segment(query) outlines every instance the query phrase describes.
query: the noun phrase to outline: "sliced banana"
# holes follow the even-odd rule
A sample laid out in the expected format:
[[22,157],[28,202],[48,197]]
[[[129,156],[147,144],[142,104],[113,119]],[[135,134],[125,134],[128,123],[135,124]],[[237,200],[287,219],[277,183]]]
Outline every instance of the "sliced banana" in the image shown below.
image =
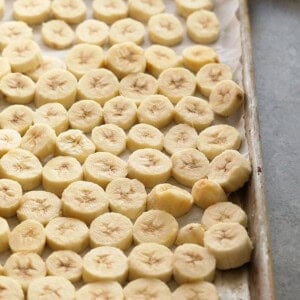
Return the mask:
[[220,184],[226,192],[231,192],[235,191],[243,186],[249,179],[251,172],[251,166],[249,161],[241,154],[235,150],[225,150],[224,152],[214,158],[210,164],[208,175],[208,179]]
[[0,276],[0,284],[2,288],[0,294],[1,298],[4,299],[20,300],[24,300],[25,299],[23,291],[21,286],[18,281],[10,277],[4,276]]
[[21,143],[21,137],[19,133],[16,130],[12,129],[0,129],[0,157],[4,155],[6,153],[11,150],[19,147]]
[[154,149],[147,148],[134,151],[129,157],[128,162],[128,177],[137,179],[143,183],[147,187],[152,187],[157,184],[166,182],[170,178],[172,165],[170,158],[166,155],[158,150]]
[[4,0],[0,0],[0,18],[2,18],[4,14],[5,10],[5,4]]
[[222,270],[226,270],[239,267],[250,261],[251,254],[253,249],[252,243],[245,228],[241,225],[237,223],[218,223],[209,228],[205,233],[204,238],[204,245],[216,259],[217,263],[217,268]]
[[177,11],[179,15],[184,16],[182,17],[187,17],[192,13],[199,10],[203,9],[208,10],[212,10],[214,6],[213,1],[211,0],[176,0],[175,2]]
[[10,229],[6,219],[0,217],[0,242],[1,240],[0,249],[0,254],[8,249],[9,237],[10,233]]
[[164,245],[168,247],[172,246],[176,238],[178,231],[178,224],[176,219],[170,214],[164,211],[160,210],[149,210],[149,211],[142,213],[137,219],[134,224],[133,229],[133,238],[135,243],[138,244],[151,242],[152,243],[156,243]]
[[11,68],[8,58],[2,57],[0,57],[0,79],[4,76],[9,73],[11,73]]
[[126,281],[128,272],[128,263],[127,258],[121,250],[117,248],[107,246],[103,246],[90,250],[83,258],[83,281],[88,282],[101,281],[99,282],[108,281],[117,281],[122,284]]
[[184,226],[179,230],[175,243],[176,245],[180,245],[188,243],[197,244],[203,246],[203,241],[205,229],[204,228],[201,224],[197,223],[191,223]]
[[148,210],[152,209],[156,209],[163,210],[171,214],[175,217],[179,217],[187,213],[191,208],[193,204],[193,200],[192,196],[189,192],[174,185],[166,183],[164,184],[160,184],[155,186],[148,195],[147,200],[147,208]]

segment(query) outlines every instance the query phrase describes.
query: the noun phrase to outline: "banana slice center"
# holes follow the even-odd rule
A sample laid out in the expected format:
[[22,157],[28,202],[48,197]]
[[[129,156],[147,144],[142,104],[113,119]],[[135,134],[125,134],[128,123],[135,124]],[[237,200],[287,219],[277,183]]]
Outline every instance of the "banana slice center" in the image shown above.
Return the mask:
[[25,121],[25,113],[23,113],[15,112],[12,116],[10,120],[8,120],[12,123],[21,123]]
[[111,255],[107,254],[99,254],[94,258],[94,262],[98,265],[104,266],[104,267],[109,269],[110,268],[113,266],[113,258],[112,260]]
[[74,200],[78,202],[78,204],[84,206],[86,204],[90,204],[96,202],[96,198],[97,197],[93,196],[93,192],[89,190],[83,190],[78,193],[80,193],[79,195],[74,197]]
[[35,274],[37,270],[38,271],[33,265],[32,261],[29,259],[23,258],[22,261],[18,260],[13,268],[13,269],[18,275],[23,276],[30,277]]

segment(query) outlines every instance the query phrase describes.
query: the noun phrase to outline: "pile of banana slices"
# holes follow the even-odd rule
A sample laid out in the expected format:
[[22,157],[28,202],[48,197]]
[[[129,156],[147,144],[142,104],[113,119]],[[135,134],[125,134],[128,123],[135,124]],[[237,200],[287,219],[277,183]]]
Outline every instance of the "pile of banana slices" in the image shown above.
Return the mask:
[[[237,268],[249,262],[253,246],[246,229],[247,216],[241,207],[229,201],[229,195],[244,186],[251,174],[251,164],[239,151],[243,137],[235,127],[229,125],[226,118],[237,114],[244,101],[244,91],[233,80],[232,69],[220,62],[217,52],[207,45],[216,41],[220,34],[220,24],[214,12],[212,0],[175,0],[177,15],[166,12],[166,4],[161,0],[95,0],[90,3],[94,19],[86,19],[88,4],[80,0],[17,0],[12,3],[12,20],[0,23],[0,89],[3,107],[0,113],[0,251],[4,253],[1,257],[0,274],[0,298],[12,300],[68,299],[153,300],[184,299],[213,300],[219,299],[218,292],[213,283],[216,271]],[[41,48],[67,49],[64,61],[56,57],[44,55]],[[185,48],[179,56],[171,47],[181,43],[186,35],[194,44]],[[141,48],[147,32],[152,45],[145,49]],[[4,15],[4,0],[0,0],[0,15]],[[197,218],[187,218],[192,209],[196,212]],[[33,25],[34,32],[39,35],[38,42],[33,40]],[[183,215],[188,222],[182,222]]]

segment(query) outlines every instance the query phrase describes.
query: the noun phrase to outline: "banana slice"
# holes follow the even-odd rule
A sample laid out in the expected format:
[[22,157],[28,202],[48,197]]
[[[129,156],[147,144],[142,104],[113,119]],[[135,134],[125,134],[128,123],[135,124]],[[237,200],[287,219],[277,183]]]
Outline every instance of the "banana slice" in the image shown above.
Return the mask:
[[43,225],[47,225],[50,220],[60,216],[61,212],[61,205],[62,207],[61,200],[54,194],[49,192],[43,191],[31,191],[26,193],[21,197],[20,201],[20,205],[17,211],[18,220],[23,221],[29,219],[35,220],[39,222]]
[[161,150],[163,149],[163,142],[164,136],[162,132],[153,126],[151,125],[141,123],[136,125],[131,128],[128,134],[127,139],[127,146],[130,151],[134,151],[139,149],[150,148]]
[[127,163],[120,158],[110,153],[106,152],[97,152],[88,156],[83,166],[84,176],[85,180],[93,182],[99,185],[104,188],[110,182],[114,179],[118,178],[122,178],[127,176]]
[[8,245],[10,232],[9,226],[5,218],[0,217],[0,242],[1,240],[0,249],[0,254],[8,249]]
[[146,66],[146,60],[144,56],[144,49],[131,42],[124,42],[113,45],[107,52],[106,61],[107,66],[118,78],[122,78],[129,74],[134,73],[144,73]]
[[36,86],[35,101],[35,105],[38,107],[45,104],[54,102],[62,104],[66,108],[68,108],[75,102],[77,90],[77,81],[74,75],[66,70],[58,69],[53,69],[42,75],[37,82]]
[[0,79],[4,76],[9,73],[11,73],[11,68],[8,58],[2,57],[0,57]]
[[195,77],[189,70],[182,68],[170,68],[163,71],[160,75],[158,79],[159,92],[167,97],[175,104],[184,96],[191,96],[194,94],[196,87],[196,82]]
[[25,22],[26,23],[30,25],[37,25],[42,23],[48,20],[50,16],[51,10],[50,0],[37,1],[37,0],[34,1],[30,0],[18,0],[13,3],[13,15],[14,19]]
[[33,189],[40,185],[41,181],[42,170],[42,166],[40,162],[37,157],[30,152],[19,148],[8,151],[0,160],[0,176],[3,178],[11,179],[16,181],[21,184],[22,187],[25,191]]
[[186,124],[179,124],[170,128],[169,131],[165,134],[164,141],[164,149],[165,149],[167,153],[171,154],[171,155],[181,150],[189,148],[196,148],[197,144],[197,140],[198,136],[196,130],[192,127]]
[[128,163],[128,177],[137,179],[141,181],[146,187],[152,187],[157,184],[166,182],[170,178],[172,165],[170,158],[166,155],[158,150],[154,149],[147,148],[145,149],[140,149],[135,151],[129,156]]
[[73,283],[80,281],[82,274],[83,263],[80,255],[73,251],[67,250],[58,250],[60,251],[55,251],[50,254],[47,259],[46,262],[47,273],[50,275],[63,277]]
[[46,266],[42,258],[38,254],[34,253],[29,253],[19,252],[11,255],[6,261],[4,267],[4,274],[18,281],[21,285],[23,290],[27,291],[30,282],[37,278],[40,278],[46,276]]
[[201,94],[207,97],[209,97],[212,91],[218,83],[224,80],[231,80],[232,78],[232,73],[230,69],[227,65],[219,63],[211,63],[204,65],[199,71],[196,76],[196,80],[198,88]]
[[81,181],[77,181],[70,184],[64,191],[62,195],[63,211],[64,216],[72,217],[79,219],[88,224],[89,224],[98,216],[108,211],[108,207],[109,203],[106,195],[102,188],[96,184],[91,182]]
[[228,200],[226,194],[222,188],[219,184],[213,181],[206,179],[201,179],[194,183],[194,184],[192,188],[192,194],[195,204],[201,208],[204,209],[216,203],[222,202],[226,202]]
[[137,112],[138,122],[149,124],[157,128],[162,128],[168,125],[172,121],[174,113],[174,108],[172,104],[168,98],[162,95],[152,95],[143,100],[139,106]]
[[209,103],[214,112],[224,117],[228,117],[235,113],[242,104],[244,100],[244,92],[234,81],[230,80],[225,80],[218,83],[212,91],[209,98]]
[[22,300],[24,300],[25,299],[23,291],[21,286],[18,281],[10,277],[4,276],[0,276],[0,279],[1,291],[0,295],[2,299]]
[[152,43],[160,44],[166,46],[170,46],[168,47],[174,46],[182,42],[184,35],[184,30],[182,25],[178,18],[171,14],[167,13],[162,13],[160,14],[156,14],[152,16],[149,20],[148,25],[149,38]]
[[166,183],[164,184],[160,184],[155,186],[148,195],[147,200],[147,208],[148,210],[152,209],[156,209],[163,210],[171,214],[175,217],[180,217],[187,213],[191,208],[193,204],[193,199],[191,194],[185,190],[170,184]]
[[65,59],[68,71],[75,75],[77,79],[79,79],[90,70],[101,68],[104,62],[104,54],[102,48],[96,45],[82,43],[74,46],[73,45],[72,49],[67,52]]
[[202,281],[213,281],[215,274],[216,264],[216,260],[212,254],[205,248],[199,245],[186,243],[177,247],[174,252],[173,274],[176,282],[180,284],[191,282]]
[[156,243],[164,245],[168,247],[172,246],[176,238],[178,231],[178,224],[176,219],[170,214],[164,211],[160,210],[150,210],[143,213],[139,216],[134,224],[133,229],[133,239],[136,244],[147,243]]
[[133,226],[129,218],[118,213],[112,212],[108,212],[110,213],[105,213],[94,219],[90,226],[89,234],[91,247],[94,248],[101,246],[109,246],[118,248],[122,250],[127,250],[131,246],[132,242],[132,228]]
[[0,129],[0,157],[4,155],[6,153],[11,150],[19,147],[21,143],[21,137],[19,133],[16,130],[12,129]]
[[81,78],[78,83],[78,99],[90,99],[95,101],[100,104],[104,104],[108,100],[118,95],[119,91],[119,84],[118,80],[114,74],[110,71],[102,68],[102,69],[93,70],[89,71],[84,75]]
[[91,140],[92,140],[96,147],[96,150],[100,152],[109,152],[115,155],[118,155],[122,153],[126,148],[126,135],[123,129],[113,124],[106,124],[104,125],[98,126],[93,128],[91,136]]
[[136,219],[141,213],[145,211],[146,207],[146,202],[147,194],[144,185],[139,181],[135,179],[121,178],[112,180],[107,186],[106,189],[106,194],[108,195],[110,206],[111,211],[119,213],[124,215],[131,219]]
[[60,196],[66,187],[73,182],[77,181],[82,179],[83,175],[82,168],[80,164],[75,158],[67,156],[58,156],[53,158],[46,163],[43,169],[42,176],[42,184],[44,189],[57,195]]
[[210,170],[209,162],[203,153],[195,149],[188,148],[178,151],[172,155],[171,159],[173,167],[172,168],[172,175],[176,181],[186,186],[191,187],[193,186],[195,182],[204,177],[207,176]]
[[78,219],[63,217],[58,217],[50,221],[45,228],[46,237],[47,239],[47,244],[51,249],[56,250],[71,250],[79,253],[83,251],[87,248],[88,244],[88,240],[89,230],[86,224]]
[[128,263],[127,258],[121,250],[117,248],[107,246],[103,246],[90,250],[83,258],[83,279],[85,282],[104,281],[117,281],[122,284],[126,281],[128,272]]
[[208,10],[212,10],[214,6],[214,5],[212,0],[176,0],[175,2],[177,11],[179,15],[184,16],[182,17],[187,17],[194,12],[203,9]]
[[48,103],[43,105],[36,109],[34,114],[33,121],[34,125],[39,123],[48,125],[55,130],[55,131],[57,135],[64,131],[66,131],[69,127],[68,115],[66,110],[62,104],[58,103]]
[[51,20],[42,24],[41,35],[43,43],[49,47],[55,49],[63,49],[67,48],[71,46],[75,38],[75,34],[72,28],[65,22],[61,20]]
[[9,236],[9,246],[12,252],[32,252],[40,254],[42,253],[46,242],[46,236],[44,228],[40,223],[34,220],[25,220],[16,226],[11,232]]
[[209,228],[205,233],[204,238],[204,245],[216,259],[217,263],[217,268],[222,270],[226,270],[239,267],[250,261],[251,254],[253,249],[253,246],[245,228],[241,225],[237,223],[218,223]]
[[208,179],[220,184],[225,191],[226,192],[232,192],[237,190],[243,186],[249,179],[251,172],[251,166],[249,161],[241,154],[235,150],[225,150],[224,152],[214,158],[210,164],[208,175]]
[[5,4],[4,0],[0,0],[0,18],[2,18],[4,14],[5,10]]
[[180,245],[188,243],[197,244],[203,246],[203,242],[204,234],[205,231],[203,226],[201,224],[197,223],[190,223],[181,228],[180,229],[178,233],[177,238],[175,242],[176,245]]
[[133,248],[128,257],[129,271],[129,280],[133,280],[139,278],[148,278],[159,279],[163,281],[169,281],[172,275],[173,254],[172,251],[165,246],[159,244],[153,243],[143,243]]

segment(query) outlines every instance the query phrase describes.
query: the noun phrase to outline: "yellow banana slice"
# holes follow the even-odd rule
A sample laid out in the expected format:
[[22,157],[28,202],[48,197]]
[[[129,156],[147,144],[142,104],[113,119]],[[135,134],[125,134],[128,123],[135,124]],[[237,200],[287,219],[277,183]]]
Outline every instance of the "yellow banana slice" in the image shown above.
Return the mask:
[[192,13],[199,10],[203,9],[208,10],[212,10],[214,6],[213,1],[211,0],[176,0],[175,2],[177,11],[179,15],[184,16],[182,17],[187,17]]
[[21,137],[19,133],[16,130],[12,129],[0,129],[0,157],[4,155],[6,153],[11,150],[19,147],[21,143]]
[[23,291],[21,286],[18,281],[10,277],[4,276],[0,276],[0,284],[2,287],[1,296],[4,300],[5,299],[24,300],[25,299]]
[[180,229],[177,236],[175,243],[176,245],[180,245],[188,243],[197,244],[203,246],[203,242],[204,234],[205,231],[203,226],[201,224],[197,223],[190,223],[181,228]]
[[1,240],[0,249],[0,254],[8,249],[8,245],[10,232],[9,226],[5,218],[0,217],[0,242]]
[[9,73],[11,73],[11,68],[8,58],[2,57],[0,57],[0,79],[4,76]]

